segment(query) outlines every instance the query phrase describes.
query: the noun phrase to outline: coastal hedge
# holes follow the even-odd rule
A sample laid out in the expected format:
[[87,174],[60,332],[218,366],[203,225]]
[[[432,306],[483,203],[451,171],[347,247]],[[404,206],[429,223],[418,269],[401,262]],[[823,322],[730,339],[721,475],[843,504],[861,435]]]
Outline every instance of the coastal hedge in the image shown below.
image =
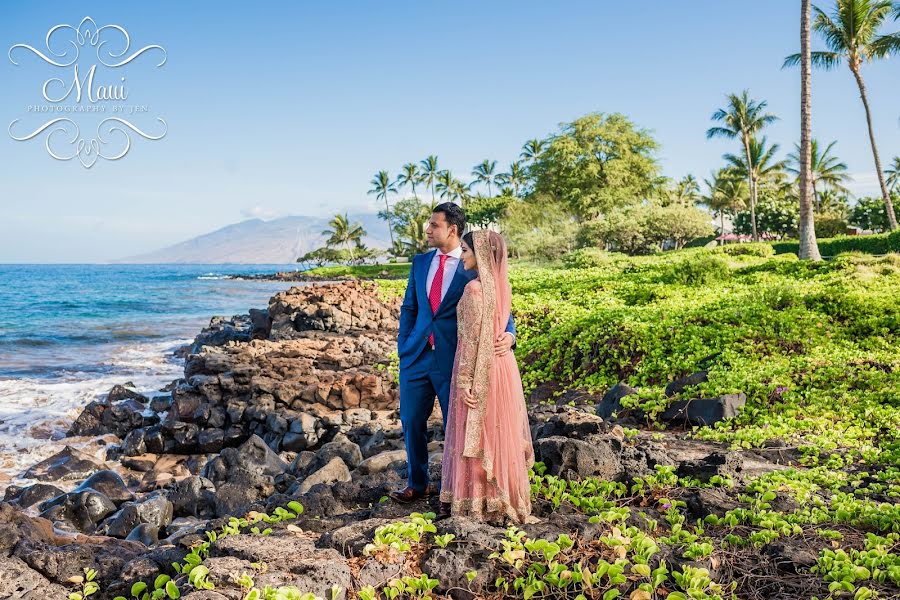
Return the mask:
[[[859,252],[867,254],[880,255],[892,252],[900,252],[900,230],[890,233],[878,234],[863,236],[841,236],[818,240],[819,253],[824,257],[832,257],[844,252]],[[769,243],[777,254],[789,253],[798,254],[799,250],[799,242],[794,240]]]

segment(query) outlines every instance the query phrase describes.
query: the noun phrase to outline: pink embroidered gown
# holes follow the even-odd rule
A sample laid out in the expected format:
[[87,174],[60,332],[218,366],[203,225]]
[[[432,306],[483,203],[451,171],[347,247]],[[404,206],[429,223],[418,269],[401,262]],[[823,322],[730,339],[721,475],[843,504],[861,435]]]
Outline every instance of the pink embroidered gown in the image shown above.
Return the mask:
[[[443,457],[440,501],[451,503],[453,515],[467,515],[481,521],[501,523],[506,516],[514,523],[523,523],[531,513],[530,490],[528,470],[535,462],[521,378],[515,357],[511,351],[501,357],[493,354],[493,339],[479,345],[483,308],[485,304],[481,281],[477,278],[468,283],[458,304],[458,343],[451,380],[448,416]],[[476,368],[476,356],[480,347],[482,352],[490,352],[489,383],[483,403],[483,422],[480,431],[473,430],[469,416],[470,411],[459,393],[459,385],[471,388]],[[509,313],[509,297],[496,301],[498,314],[494,321],[494,338],[501,333],[500,323],[506,324]],[[468,436],[469,446],[479,448],[481,457],[463,456]],[[510,295],[504,267],[502,292]]]

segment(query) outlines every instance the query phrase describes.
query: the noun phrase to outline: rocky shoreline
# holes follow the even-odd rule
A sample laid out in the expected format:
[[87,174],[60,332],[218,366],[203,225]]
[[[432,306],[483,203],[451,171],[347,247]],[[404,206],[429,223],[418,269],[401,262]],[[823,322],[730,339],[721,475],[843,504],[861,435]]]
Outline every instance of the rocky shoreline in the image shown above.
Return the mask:
[[[435,536],[453,536],[454,546],[414,543],[409,548],[383,545],[379,528],[437,508],[437,497],[402,506],[386,500],[387,492],[404,484],[406,460],[398,411],[399,394],[393,360],[400,299],[383,297],[373,283],[352,281],[294,287],[271,297],[268,308],[229,318],[215,318],[183,352],[184,376],[165,387],[163,396],[146,397],[123,384],[86,406],[67,434],[94,437],[103,457],[70,447],[30,468],[24,475],[38,484],[7,487],[0,514],[0,598],[63,599],[85,586],[85,569],[94,570],[100,600],[132,596],[134,583],[176,585],[181,597],[196,600],[244,599],[249,589],[245,573],[257,588],[287,586],[325,598],[356,597],[365,586],[381,587],[404,576],[429,575],[437,579],[433,594],[472,598],[486,592],[501,571],[487,557],[500,548],[507,531],[454,517],[436,524]],[[717,443],[688,440],[673,432],[630,431],[597,415],[610,416],[622,397],[634,391],[618,385],[603,398],[572,390],[555,403],[541,403],[541,389],[528,402],[536,453],[550,476],[573,481],[592,477],[630,485],[665,468],[704,483],[726,479],[738,483],[734,490],[710,487],[691,491],[684,499],[691,517],[701,519],[737,506],[740,484],[750,477],[780,469],[799,458],[796,449],[729,451]],[[580,511],[537,497],[533,509],[540,522],[521,527],[530,537],[554,538],[563,534],[588,542],[609,530]],[[431,476],[439,480],[442,439],[438,408],[430,421]],[[694,404],[721,416],[742,405],[742,398],[722,398]],[[692,419],[687,406],[673,412],[672,420]],[[685,562],[664,547],[671,565]],[[662,513],[650,504],[644,510],[661,518]],[[184,568],[202,560],[203,570]]]

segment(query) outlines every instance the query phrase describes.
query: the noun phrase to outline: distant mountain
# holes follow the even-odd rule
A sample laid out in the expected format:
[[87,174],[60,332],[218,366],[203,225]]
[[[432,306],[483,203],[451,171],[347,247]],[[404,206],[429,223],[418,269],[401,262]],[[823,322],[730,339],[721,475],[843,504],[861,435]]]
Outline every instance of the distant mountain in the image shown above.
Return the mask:
[[[274,264],[291,263],[307,252],[323,246],[326,238],[320,233],[327,228],[330,217],[289,216],[267,221],[252,219],[229,225],[212,232],[154,251],[110,261],[116,263],[197,263],[210,264],[223,263]],[[367,247],[386,248],[390,246],[386,223],[373,214],[350,214],[350,220],[361,224],[368,234],[362,240]]]

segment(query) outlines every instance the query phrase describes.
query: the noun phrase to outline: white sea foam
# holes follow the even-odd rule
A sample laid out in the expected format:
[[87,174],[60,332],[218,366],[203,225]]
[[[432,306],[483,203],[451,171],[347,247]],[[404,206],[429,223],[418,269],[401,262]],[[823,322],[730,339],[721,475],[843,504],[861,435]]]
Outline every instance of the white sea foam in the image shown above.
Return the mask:
[[106,368],[98,372],[67,372],[53,379],[25,378],[0,379],[0,473],[10,478],[6,483],[0,475],[0,490],[10,483],[22,484],[28,482],[19,478],[23,470],[61,450],[67,443],[77,447],[71,438],[62,439],[66,431],[85,405],[107,393],[114,385],[132,382],[137,391],[151,397],[160,394],[159,389],[183,374],[183,360],[172,355],[173,350],[192,341],[188,339],[113,346],[109,356],[99,363]]

